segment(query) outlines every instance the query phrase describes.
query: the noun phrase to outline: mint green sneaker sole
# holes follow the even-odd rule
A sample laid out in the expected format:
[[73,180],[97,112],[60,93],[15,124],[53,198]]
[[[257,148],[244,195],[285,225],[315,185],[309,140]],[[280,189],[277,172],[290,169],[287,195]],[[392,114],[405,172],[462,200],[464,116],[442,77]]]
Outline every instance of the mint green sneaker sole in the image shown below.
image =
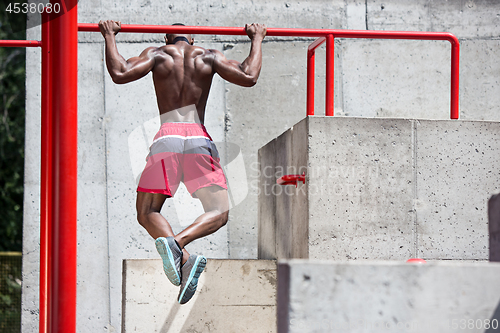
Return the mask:
[[203,271],[206,265],[207,259],[203,256],[198,256],[195,263],[192,268],[185,287],[182,291],[179,296],[178,302],[181,304],[185,304],[191,299],[195,292],[197,288],[198,282],[199,277]]
[[165,238],[158,238],[155,243],[157,249],[162,259],[164,272],[171,283],[175,285],[175,286],[179,286],[181,282],[181,278],[176,268],[175,267],[175,263],[172,251],[170,249]]

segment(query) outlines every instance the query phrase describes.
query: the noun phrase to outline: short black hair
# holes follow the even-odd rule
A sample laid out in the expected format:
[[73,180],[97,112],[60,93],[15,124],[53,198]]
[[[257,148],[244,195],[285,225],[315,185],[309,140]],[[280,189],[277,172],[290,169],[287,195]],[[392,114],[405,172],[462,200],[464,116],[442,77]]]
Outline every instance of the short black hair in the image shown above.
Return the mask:
[[[173,23],[172,26],[185,26],[185,24],[181,23]],[[167,37],[169,34],[170,33],[166,33]]]

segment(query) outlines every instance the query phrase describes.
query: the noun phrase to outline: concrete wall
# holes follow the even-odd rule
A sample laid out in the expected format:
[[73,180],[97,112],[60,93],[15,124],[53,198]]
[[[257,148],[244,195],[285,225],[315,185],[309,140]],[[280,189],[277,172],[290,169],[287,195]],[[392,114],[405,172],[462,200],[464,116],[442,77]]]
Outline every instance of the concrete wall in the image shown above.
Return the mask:
[[171,333],[184,332],[254,332],[267,333],[276,332],[276,262],[265,260],[209,260],[205,269],[200,278],[196,293],[190,301],[182,306],[177,303],[179,288],[172,285],[164,276],[161,260],[125,260],[123,266],[123,333],[138,332],[167,332]]
[[[156,109],[150,76],[124,87],[112,84],[103,63],[103,39],[98,33],[79,33],[79,61],[79,270],[78,328],[83,332],[119,330],[121,319],[121,261],[125,258],[157,258],[152,241],[134,220],[135,180],[155,128]],[[186,1],[172,0],[167,2],[134,0],[85,0],[79,2],[79,22],[95,22],[109,18],[128,23],[166,24],[179,21],[191,25],[243,26],[246,22],[262,22],[275,27],[451,31],[462,40],[461,77],[461,97],[462,119],[496,120],[500,117],[495,108],[498,103],[499,42],[497,38],[499,4],[491,1],[450,2],[446,1],[382,1],[365,1],[347,0],[294,1],[262,0],[250,2],[213,1],[200,0],[186,5]],[[247,89],[215,80],[209,105],[207,127],[227,158],[235,148],[239,152],[230,169],[234,199],[228,227],[207,240],[193,244],[192,249],[217,258],[257,258],[257,210],[258,176],[257,150],[305,116],[305,81],[306,49],[311,39],[265,38],[262,75],[257,86]],[[449,45],[445,42],[410,42],[338,40],[336,49],[335,106],[337,115],[388,116],[412,116],[424,118],[446,118],[449,112]],[[37,328],[39,191],[40,51],[30,48],[27,52],[26,188],[25,197],[23,332],[32,332]],[[167,201],[164,212],[177,231],[186,226],[200,210],[199,203],[188,200],[184,191],[176,199]],[[230,58],[244,60],[250,47],[246,37],[197,36],[198,45],[220,49]],[[149,45],[162,45],[161,35],[141,34],[118,34],[119,50],[126,57],[134,56]],[[324,48],[317,53],[317,113],[321,114],[324,104]],[[40,33],[38,27],[27,30],[27,39],[40,39]],[[99,302],[95,302],[95,295],[102,295]]]
[[278,263],[278,332],[282,333],[291,332],[346,332],[353,333],[406,332],[429,333],[460,332],[476,332],[487,333],[495,331],[500,320],[500,287],[498,283],[500,263],[442,263],[413,264],[390,262],[356,262],[344,263],[292,260]]
[[[314,116],[305,119],[259,150],[261,164],[259,254],[261,258],[306,258],[344,260],[355,259],[389,259],[404,260],[413,256],[431,259],[488,260],[488,235],[487,214],[488,198],[500,189],[500,142],[498,138],[500,131],[500,122],[440,120],[374,119],[347,117],[324,117]],[[277,185],[276,180],[284,174],[301,174],[306,171],[306,184],[299,183],[298,187]]]

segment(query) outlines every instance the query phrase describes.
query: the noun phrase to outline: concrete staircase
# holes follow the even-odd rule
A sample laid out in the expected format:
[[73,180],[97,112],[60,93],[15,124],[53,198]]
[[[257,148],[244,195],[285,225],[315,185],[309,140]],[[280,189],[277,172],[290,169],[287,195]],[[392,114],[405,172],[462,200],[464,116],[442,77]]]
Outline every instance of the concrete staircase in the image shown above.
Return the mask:
[[[278,270],[278,332],[423,332],[493,332],[500,321],[500,263],[488,263],[488,199],[500,190],[500,123],[479,121],[447,121],[404,119],[321,117],[307,117],[259,150],[260,174],[259,209],[259,259],[280,259]],[[279,176],[304,173],[307,177],[304,185],[282,187],[275,183]],[[409,264],[404,261],[412,257],[422,257],[430,263],[422,265]]]
[[[324,117],[308,117],[259,150],[261,173],[259,203],[259,260],[209,260],[196,294],[187,305],[179,306],[176,301],[178,288],[171,285],[163,274],[161,260],[125,260],[123,272],[123,332],[339,332],[362,333],[393,332],[500,332],[500,264],[488,262],[488,241],[487,204],[489,197],[500,190],[500,122],[445,121]],[[297,186],[278,186],[275,180],[286,174],[299,174],[306,171],[306,182]],[[413,256],[427,259],[428,264],[412,264],[404,262]]]

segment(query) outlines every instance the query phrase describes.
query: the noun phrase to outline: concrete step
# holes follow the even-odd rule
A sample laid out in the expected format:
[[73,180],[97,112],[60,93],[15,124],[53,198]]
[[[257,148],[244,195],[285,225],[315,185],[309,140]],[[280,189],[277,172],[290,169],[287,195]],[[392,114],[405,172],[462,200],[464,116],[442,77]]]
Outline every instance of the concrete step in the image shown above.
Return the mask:
[[233,260],[209,259],[204,272],[200,278],[197,293],[185,306],[177,303],[179,288],[172,285],[164,275],[161,260],[130,260],[123,261],[123,300],[122,333],[141,332],[153,333],[158,332],[242,332],[263,333],[276,332],[276,262],[271,260]]
[[435,262],[424,264],[410,264],[402,262],[372,262],[354,261],[341,263],[330,261],[294,260],[280,261],[278,268],[278,333],[309,332],[381,333],[392,332],[443,333],[450,332],[477,332],[485,333],[500,332],[500,263],[475,263]]

